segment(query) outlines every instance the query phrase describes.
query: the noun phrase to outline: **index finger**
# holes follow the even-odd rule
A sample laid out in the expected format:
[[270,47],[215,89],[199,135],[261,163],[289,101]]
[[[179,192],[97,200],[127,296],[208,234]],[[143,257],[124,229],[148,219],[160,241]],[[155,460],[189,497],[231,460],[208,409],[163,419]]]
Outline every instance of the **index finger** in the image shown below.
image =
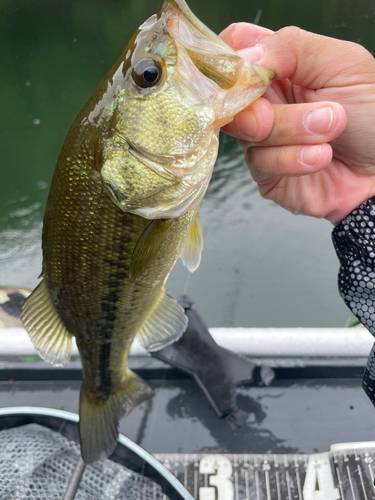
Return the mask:
[[[312,33],[293,26],[284,28],[271,35],[262,35],[264,29],[250,24],[242,23],[238,28],[233,28],[226,34],[226,38],[232,47],[243,47],[244,42],[249,42],[252,48],[248,48],[246,53],[241,54],[248,59],[262,66],[275,72],[277,79],[288,79],[294,84],[316,90],[322,88],[337,87],[373,83],[375,78],[375,68],[373,56],[362,46],[353,42],[340,40]],[[252,55],[252,50],[257,57],[256,62]]]

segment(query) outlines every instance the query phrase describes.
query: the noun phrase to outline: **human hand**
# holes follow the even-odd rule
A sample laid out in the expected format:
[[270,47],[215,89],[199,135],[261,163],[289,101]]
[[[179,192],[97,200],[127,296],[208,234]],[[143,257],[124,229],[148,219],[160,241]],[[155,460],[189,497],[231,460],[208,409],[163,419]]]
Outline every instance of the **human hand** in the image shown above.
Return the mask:
[[355,43],[338,40],[307,32],[295,27],[286,27],[275,33],[264,28],[250,24],[241,23],[230,26],[219,35],[230,46],[244,57],[275,72],[276,79],[263,97],[241,112],[223,130],[239,139],[239,143],[244,147],[246,161],[263,197],[272,200],[292,212],[327,219],[336,224],[358,206],[375,194],[375,60],[367,50]]

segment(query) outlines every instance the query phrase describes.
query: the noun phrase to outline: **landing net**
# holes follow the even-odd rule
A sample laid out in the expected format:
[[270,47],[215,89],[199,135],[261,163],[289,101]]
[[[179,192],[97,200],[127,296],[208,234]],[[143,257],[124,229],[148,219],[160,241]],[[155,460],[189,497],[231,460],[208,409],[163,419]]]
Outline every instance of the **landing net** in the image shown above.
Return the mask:
[[[0,431],[0,500],[61,500],[64,494],[79,457],[79,446],[74,442],[70,441],[60,434],[36,423]],[[107,459],[87,466],[83,475],[74,500],[168,500],[158,484],[149,479]]]

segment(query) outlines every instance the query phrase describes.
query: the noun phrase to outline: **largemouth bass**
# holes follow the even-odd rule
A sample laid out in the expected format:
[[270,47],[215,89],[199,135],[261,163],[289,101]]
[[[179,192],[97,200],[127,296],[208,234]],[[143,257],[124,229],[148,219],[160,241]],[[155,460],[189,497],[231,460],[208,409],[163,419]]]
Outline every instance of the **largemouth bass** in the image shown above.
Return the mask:
[[165,280],[179,257],[192,272],[198,267],[203,244],[198,208],[211,176],[218,149],[219,128],[232,120],[234,115],[265,92],[274,74],[246,61],[233,51],[193,15],[183,0],[166,0],[159,14],[152,16],[140,26],[74,122],[60,152],[49,195],[44,221],[42,243],[43,252],[42,281],[26,301],[22,313],[23,323],[36,349],[45,360],[57,365],[65,365],[70,357],[72,340],[75,336],[82,362],[83,376],[80,398],[80,436],[82,456],[86,464],[109,455],[117,444],[119,419],[151,395],[151,389],[126,366],[129,349],[135,337],[148,351],[159,350],[183,335],[187,322],[183,309],[164,290]]

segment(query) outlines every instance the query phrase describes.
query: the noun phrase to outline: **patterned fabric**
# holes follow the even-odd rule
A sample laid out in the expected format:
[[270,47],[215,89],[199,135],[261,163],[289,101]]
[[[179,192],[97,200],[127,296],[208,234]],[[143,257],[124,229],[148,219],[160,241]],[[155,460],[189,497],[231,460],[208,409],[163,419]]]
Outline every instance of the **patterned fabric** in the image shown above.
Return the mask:
[[[372,197],[346,217],[333,231],[332,237],[336,252],[341,264],[338,277],[338,284],[340,295],[353,313],[370,332],[375,336],[375,197]],[[375,343],[368,359],[363,379],[363,389],[375,406]]]
[[362,385],[367,395],[375,406],[375,391],[374,393],[375,386],[375,343],[368,358],[368,359],[364,375],[363,376]]
[[336,252],[341,264],[338,279],[339,290],[343,299],[352,312],[375,337],[375,196],[356,209],[341,222],[333,231],[332,236]]

